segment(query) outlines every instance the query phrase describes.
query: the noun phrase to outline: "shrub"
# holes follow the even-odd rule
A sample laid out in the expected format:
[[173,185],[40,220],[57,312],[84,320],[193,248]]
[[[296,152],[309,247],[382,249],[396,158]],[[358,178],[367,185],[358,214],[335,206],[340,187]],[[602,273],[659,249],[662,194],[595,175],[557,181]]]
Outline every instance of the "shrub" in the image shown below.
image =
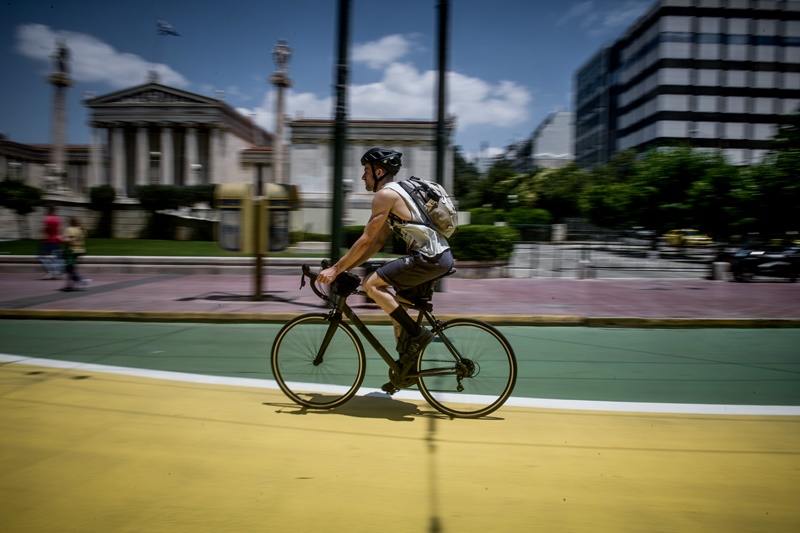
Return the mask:
[[501,210],[497,210],[490,207],[477,207],[469,210],[470,216],[470,223],[473,225],[490,225],[503,220]]
[[517,207],[508,211],[505,216],[505,220],[508,224],[517,225],[544,225],[552,223],[552,217],[549,211],[542,209],[521,207]]
[[145,185],[136,187],[136,196],[139,201],[142,208],[152,212],[170,209],[175,209],[185,204],[184,199],[185,195],[178,187],[170,185]]
[[35,208],[43,204],[43,195],[41,190],[35,187],[30,186],[21,181],[15,180],[5,180],[0,183],[0,206],[13,210],[18,216],[17,221],[20,235],[26,237],[30,235],[27,219],[27,215],[35,210]]
[[35,187],[28,185],[21,181],[15,180],[5,180],[0,183],[0,205],[14,211],[20,216],[24,216],[34,211],[34,209],[43,203],[41,190]]
[[514,247],[514,242],[520,238],[517,230],[511,227],[505,226],[475,225],[471,224],[459,228],[449,240],[455,259],[463,261],[478,261],[505,260],[509,259]]
[[101,216],[94,233],[94,237],[108,238],[112,238],[113,216],[113,206],[116,196],[116,190],[108,184],[90,188],[90,208],[101,213]]
[[183,187],[182,201],[181,205],[189,207],[199,203],[205,203],[211,206],[214,204],[214,193],[216,185],[212,184],[201,184]]

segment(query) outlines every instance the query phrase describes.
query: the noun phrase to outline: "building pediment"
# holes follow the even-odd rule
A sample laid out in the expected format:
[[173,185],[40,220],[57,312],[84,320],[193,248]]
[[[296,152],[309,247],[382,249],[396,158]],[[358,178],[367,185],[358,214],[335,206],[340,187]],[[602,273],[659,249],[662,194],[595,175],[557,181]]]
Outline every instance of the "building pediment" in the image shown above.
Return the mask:
[[130,88],[89,100],[85,103],[90,108],[108,105],[134,105],[141,104],[156,105],[160,104],[171,105],[179,104],[198,105],[219,105],[218,101],[213,99],[154,83]]

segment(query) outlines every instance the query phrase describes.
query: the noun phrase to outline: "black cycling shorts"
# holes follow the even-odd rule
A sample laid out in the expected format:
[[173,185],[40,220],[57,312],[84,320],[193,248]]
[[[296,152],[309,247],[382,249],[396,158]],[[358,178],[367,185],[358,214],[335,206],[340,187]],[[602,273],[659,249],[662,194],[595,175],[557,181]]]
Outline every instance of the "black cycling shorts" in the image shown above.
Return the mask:
[[398,292],[414,288],[426,282],[444,275],[452,269],[454,264],[454,258],[449,248],[434,258],[428,258],[415,251],[409,256],[391,261],[378,268],[376,272],[381,278],[395,288]]

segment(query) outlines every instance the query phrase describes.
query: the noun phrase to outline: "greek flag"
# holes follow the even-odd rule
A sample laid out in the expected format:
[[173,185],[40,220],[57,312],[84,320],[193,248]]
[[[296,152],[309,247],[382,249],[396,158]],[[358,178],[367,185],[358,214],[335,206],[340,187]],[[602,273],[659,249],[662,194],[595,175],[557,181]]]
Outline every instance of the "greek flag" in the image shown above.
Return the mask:
[[157,30],[159,35],[166,35],[181,36],[167,21],[158,19],[160,20],[156,20],[157,24]]

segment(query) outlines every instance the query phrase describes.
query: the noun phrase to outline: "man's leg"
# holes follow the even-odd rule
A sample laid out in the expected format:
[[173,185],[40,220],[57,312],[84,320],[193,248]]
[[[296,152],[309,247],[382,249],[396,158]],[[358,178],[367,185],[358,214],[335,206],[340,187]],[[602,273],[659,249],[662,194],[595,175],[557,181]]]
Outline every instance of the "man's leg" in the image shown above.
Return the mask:
[[[373,299],[390,317],[399,328],[395,327],[396,338],[399,338],[400,329],[404,330],[408,336],[407,346],[401,347],[411,359],[415,359],[418,352],[433,336],[430,331],[420,326],[400,305],[393,294],[388,291],[389,283],[375,273],[371,273],[362,284],[369,297]],[[398,351],[401,348],[398,342]]]

